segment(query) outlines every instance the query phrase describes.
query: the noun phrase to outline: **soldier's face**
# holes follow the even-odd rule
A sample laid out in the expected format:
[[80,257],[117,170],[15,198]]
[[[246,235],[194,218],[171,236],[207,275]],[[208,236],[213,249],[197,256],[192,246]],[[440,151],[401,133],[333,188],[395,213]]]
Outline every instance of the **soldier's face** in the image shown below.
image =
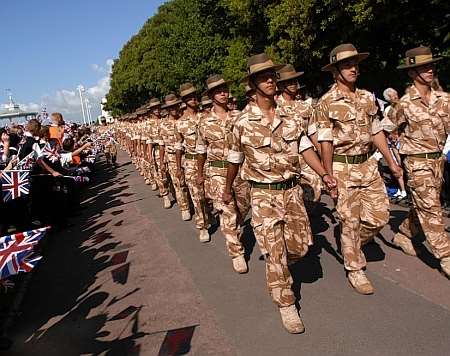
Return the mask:
[[157,107],[153,109],[152,113],[157,116],[160,116],[160,109],[161,108]]
[[275,71],[271,70],[267,70],[257,74],[254,78],[254,83],[258,89],[268,96],[272,96],[275,95],[276,91],[276,80],[277,76]]
[[198,101],[196,96],[194,95],[196,94],[193,94],[186,97],[185,100],[186,105],[190,107],[191,108],[196,109],[198,106]]
[[359,74],[359,65],[356,59],[350,59],[349,60],[343,61],[338,65],[339,71],[338,75],[342,76],[345,81],[349,83],[355,83]]
[[410,77],[414,80],[416,80],[424,84],[431,84],[434,78],[434,74],[435,68],[434,64],[429,64],[421,66],[409,71],[409,73]]
[[279,83],[279,85],[283,91],[287,91],[287,93],[292,94],[293,94],[297,93],[298,89],[298,81],[295,79],[291,80],[290,80]]
[[174,105],[172,106],[168,109],[169,113],[169,115],[172,117],[176,117],[174,118],[178,117],[180,110],[180,109],[179,105]]
[[212,97],[214,101],[222,105],[227,105],[228,103],[229,94],[229,90],[228,86],[222,85],[222,86],[215,88],[212,92]]

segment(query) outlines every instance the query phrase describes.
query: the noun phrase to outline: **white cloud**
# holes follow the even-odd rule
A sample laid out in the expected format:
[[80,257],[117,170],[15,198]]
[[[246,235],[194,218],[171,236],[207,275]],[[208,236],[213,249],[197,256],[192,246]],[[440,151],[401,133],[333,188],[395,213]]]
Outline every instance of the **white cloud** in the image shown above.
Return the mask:
[[[45,106],[48,112],[61,112],[68,121],[82,121],[82,114],[79,94],[76,88],[71,89],[63,89],[56,91],[56,93],[52,95],[44,95],[41,99],[41,101]],[[104,66],[96,64],[91,64],[91,69],[98,73],[102,73],[104,76],[97,81],[96,85],[89,87],[85,87],[85,97],[88,98],[91,106],[91,113],[94,120],[100,113],[100,104],[101,100],[108,92],[110,88],[110,77],[113,61],[112,59],[108,59]],[[28,110],[41,111],[41,104],[29,103],[21,105],[21,109]]]

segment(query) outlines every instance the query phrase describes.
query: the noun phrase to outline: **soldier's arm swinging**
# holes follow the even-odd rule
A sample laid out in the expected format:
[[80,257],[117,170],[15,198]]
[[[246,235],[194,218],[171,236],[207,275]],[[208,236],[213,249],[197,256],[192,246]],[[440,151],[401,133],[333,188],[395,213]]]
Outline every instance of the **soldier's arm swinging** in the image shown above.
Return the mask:
[[322,179],[328,190],[330,191],[336,188],[336,181],[327,171],[322,165],[316,153],[312,147],[301,152],[302,155],[306,162]]
[[333,151],[333,145],[332,141],[322,141],[321,144],[321,156],[324,168],[325,168],[328,174],[333,175],[332,161]]
[[402,168],[397,165],[394,160],[392,156],[388,147],[388,146],[384,132],[381,131],[374,135],[373,136],[373,142],[375,146],[380,152],[383,156],[387,163],[392,173],[396,178],[400,178],[403,176],[403,172]]
[[223,200],[225,204],[229,204],[233,198],[232,191],[232,186],[235,179],[238,173],[240,164],[234,163],[229,162],[228,168],[227,169],[227,173],[225,189],[223,195]]
[[203,176],[205,161],[206,163],[206,154],[198,154],[197,161],[197,169],[198,167],[197,174],[197,184],[201,185],[204,181],[204,174]]

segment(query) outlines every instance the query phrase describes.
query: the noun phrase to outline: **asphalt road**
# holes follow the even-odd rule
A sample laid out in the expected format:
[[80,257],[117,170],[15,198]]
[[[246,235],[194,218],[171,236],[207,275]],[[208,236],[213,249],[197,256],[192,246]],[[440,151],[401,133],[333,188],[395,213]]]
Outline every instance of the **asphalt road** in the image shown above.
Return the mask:
[[369,262],[367,274],[377,290],[373,296],[362,296],[355,293],[346,280],[341,257],[336,251],[336,223],[326,197],[313,211],[312,223],[315,242],[308,255],[294,267],[295,290],[300,299],[301,315],[306,327],[306,334],[291,335],[284,331],[277,309],[268,296],[265,285],[264,265],[248,224],[244,230],[250,270],[247,275],[237,275],[232,269],[220,231],[216,231],[210,244],[199,244],[193,222],[183,222],[176,206],[164,211],[161,200],[145,184],[122,151],[119,155],[119,167],[113,170],[100,165],[94,182],[83,202],[84,209],[80,215],[71,220],[73,224],[68,230],[53,235],[29,289],[21,313],[9,335],[15,343],[7,355],[164,355],[172,353],[201,355],[450,355],[450,282],[438,272],[438,262],[422,247],[421,258],[408,257],[392,247],[389,242],[405,211],[398,206],[392,206],[392,220],[373,244],[365,250]]

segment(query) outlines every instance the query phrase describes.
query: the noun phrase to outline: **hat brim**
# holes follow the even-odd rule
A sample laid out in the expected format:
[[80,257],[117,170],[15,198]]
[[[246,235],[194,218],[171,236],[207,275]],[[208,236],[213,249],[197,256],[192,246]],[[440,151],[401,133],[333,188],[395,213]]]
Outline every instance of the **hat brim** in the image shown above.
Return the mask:
[[286,65],[282,64],[274,64],[266,67],[262,67],[255,71],[251,73],[248,73],[245,77],[240,80],[241,83],[246,83],[251,77],[256,75],[262,72],[269,70],[273,70],[277,72],[277,71],[281,69]]
[[234,82],[231,80],[227,80],[219,84],[213,86],[207,89],[201,94],[202,96],[209,95],[210,92],[219,87],[224,86],[228,86],[228,87]]
[[164,104],[160,107],[163,109],[167,109],[168,108],[182,103],[182,100],[179,99],[174,102],[169,104]]
[[297,72],[294,74],[281,79],[277,79],[277,82],[281,82],[290,80],[299,78],[301,76],[305,73],[303,72]]
[[194,93],[197,93],[197,90],[195,88],[191,88],[187,90],[186,90],[184,94],[181,94],[180,92],[180,98],[183,98],[190,95]]
[[357,59],[358,64],[359,63],[368,58],[368,57],[370,53],[368,52],[363,52],[339,60],[333,63],[330,63],[324,66],[321,70],[324,72],[330,71],[340,63],[344,61],[346,61],[350,59]]
[[438,57],[419,63],[417,63],[408,65],[404,64],[396,67],[400,70],[416,68],[422,66],[433,63],[437,62],[443,59],[443,57]]

